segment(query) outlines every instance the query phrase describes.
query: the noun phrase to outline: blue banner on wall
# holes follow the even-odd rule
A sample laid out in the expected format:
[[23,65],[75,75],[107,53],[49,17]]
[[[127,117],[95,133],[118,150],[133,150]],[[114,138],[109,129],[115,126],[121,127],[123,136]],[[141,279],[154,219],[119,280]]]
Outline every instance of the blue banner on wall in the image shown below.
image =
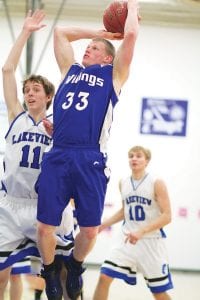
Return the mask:
[[188,100],[161,99],[155,98],[143,98],[142,101],[141,119],[140,126],[140,133],[143,134],[159,135],[180,136],[186,136],[187,120],[188,104]]

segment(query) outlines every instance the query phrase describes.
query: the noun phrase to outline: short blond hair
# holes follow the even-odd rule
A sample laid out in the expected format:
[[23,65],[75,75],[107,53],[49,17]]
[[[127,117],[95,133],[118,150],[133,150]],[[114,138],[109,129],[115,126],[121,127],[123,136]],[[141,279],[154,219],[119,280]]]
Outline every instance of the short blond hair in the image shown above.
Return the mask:
[[144,153],[146,160],[150,161],[151,159],[151,151],[149,149],[139,145],[137,145],[129,149],[128,153],[128,157],[130,157],[130,154],[133,152],[138,152],[140,151]]
[[116,53],[116,51],[114,46],[109,40],[102,38],[95,38],[93,39],[92,40],[92,41],[97,42],[102,42],[105,46],[105,50],[108,56],[109,54],[112,58],[113,61]]

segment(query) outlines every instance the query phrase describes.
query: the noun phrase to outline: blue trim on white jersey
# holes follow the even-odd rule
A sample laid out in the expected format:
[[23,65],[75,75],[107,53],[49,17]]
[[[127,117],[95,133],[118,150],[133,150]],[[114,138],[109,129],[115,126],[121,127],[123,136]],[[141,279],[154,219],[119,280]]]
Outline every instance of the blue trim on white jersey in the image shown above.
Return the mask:
[[[24,114],[28,114],[26,115],[33,121],[33,125],[37,125],[36,126],[42,122],[42,118],[39,122],[35,122],[35,120],[26,112],[28,111],[24,111],[22,112],[15,118],[14,119],[11,123],[7,132],[5,136],[5,140],[6,139],[14,124],[19,117]],[[49,119],[54,115],[52,114],[48,114],[50,115],[46,116],[47,120],[49,117]]]
[[167,237],[165,232],[163,228],[160,229],[161,236],[162,238],[166,238]]
[[11,123],[7,132],[5,136],[5,140],[6,139],[14,124],[18,118],[22,115],[26,113],[26,111],[24,111],[18,115]]

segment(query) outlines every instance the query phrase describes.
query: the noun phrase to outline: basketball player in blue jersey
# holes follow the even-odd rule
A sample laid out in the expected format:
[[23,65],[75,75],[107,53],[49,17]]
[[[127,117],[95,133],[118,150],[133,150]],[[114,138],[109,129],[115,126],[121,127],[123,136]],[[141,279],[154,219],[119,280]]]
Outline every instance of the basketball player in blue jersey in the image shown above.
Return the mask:
[[[69,27],[56,27],[54,33],[54,47],[55,55],[61,74],[62,80],[55,97],[53,112],[54,117],[53,138],[53,147],[44,158],[37,186],[38,194],[38,245],[44,264],[44,275],[46,270],[54,272],[54,253],[56,242],[54,236],[55,227],[60,224],[62,213],[70,198],[74,198],[80,232],[76,237],[74,251],[66,265],[68,272],[66,286],[70,299],[77,299],[82,287],[82,280],[81,275],[84,270],[82,264],[88,254],[94,246],[100,225],[109,173],[106,167],[106,143],[108,138],[113,116],[113,110],[118,100],[120,90],[128,78],[130,66],[132,60],[139,27],[138,22],[138,9],[136,0],[128,0],[128,14],[125,25],[124,35],[108,32],[104,30],[98,30]],[[92,40],[87,47],[81,64],[76,62],[72,42],[88,38]],[[109,40],[122,40],[116,54],[113,46]],[[47,285],[53,283],[45,281]]]
[[[4,294],[11,270],[12,265],[25,257],[30,255],[39,256],[36,243],[36,223],[37,201],[37,194],[34,187],[40,171],[41,160],[44,153],[51,145],[52,137],[48,135],[42,121],[46,116],[46,111],[50,104],[54,95],[54,85],[44,77],[39,75],[30,75],[23,83],[23,89],[24,101],[28,111],[24,110],[22,103],[18,100],[17,86],[15,74],[23,48],[32,33],[44,27],[42,23],[45,16],[42,10],[36,10],[33,14],[29,12],[26,18],[22,29],[8,56],[2,69],[4,94],[8,113],[9,129],[6,135],[6,146],[4,158],[4,166],[5,168],[2,180],[2,184],[5,194],[0,200],[0,300],[4,300]],[[67,257],[70,253],[73,246],[73,241],[67,238],[72,236],[73,226],[73,217],[72,208],[68,207],[65,211],[67,218],[65,218],[58,229],[56,237],[58,246],[57,255],[63,255]],[[53,295],[51,290],[52,300],[60,300],[62,297],[62,288],[59,284],[59,297]]]
[[93,300],[104,300],[108,299],[110,285],[115,278],[122,279],[128,284],[135,285],[137,272],[139,272],[144,276],[147,286],[156,300],[167,300],[171,299],[166,291],[173,288],[168,263],[168,258],[165,243],[165,235],[163,227],[171,222],[171,212],[169,196],[166,185],[163,180],[152,174],[147,172],[146,168],[151,158],[151,151],[141,146],[135,146],[128,151],[129,165],[131,169],[131,175],[121,180],[119,185],[122,199],[122,208],[101,224],[99,231],[120,221],[123,221],[118,240],[103,264]]

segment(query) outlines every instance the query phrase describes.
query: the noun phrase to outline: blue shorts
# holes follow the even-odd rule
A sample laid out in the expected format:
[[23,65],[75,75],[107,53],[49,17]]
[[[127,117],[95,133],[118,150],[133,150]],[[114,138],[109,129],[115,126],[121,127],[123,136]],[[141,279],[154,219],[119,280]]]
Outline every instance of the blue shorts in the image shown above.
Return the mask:
[[62,216],[62,212],[72,197],[74,199],[77,216],[78,225],[83,227],[98,226],[101,222],[101,218],[103,211],[105,196],[108,180],[109,179],[106,175],[106,157],[100,152],[98,148],[76,148],[72,147],[64,148],[54,146],[44,157],[41,166],[41,173],[36,184],[36,189],[38,193],[38,205],[37,218],[40,222],[51,225],[56,226],[60,224]]

